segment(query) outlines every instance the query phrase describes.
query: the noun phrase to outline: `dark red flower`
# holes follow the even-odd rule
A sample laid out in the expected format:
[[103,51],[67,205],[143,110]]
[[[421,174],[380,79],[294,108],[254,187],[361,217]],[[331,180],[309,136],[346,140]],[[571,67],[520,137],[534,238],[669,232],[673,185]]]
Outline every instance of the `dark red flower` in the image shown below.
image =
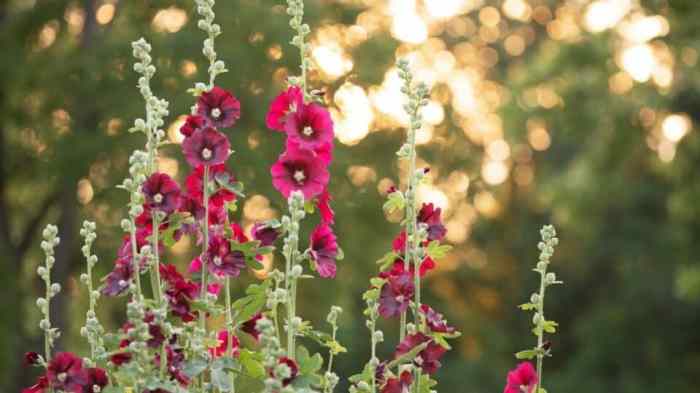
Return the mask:
[[36,352],[26,352],[24,355],[24,362],[23,362],[25,366],[29,366],[38,365],[39,363],[39,354]]
[[507,378],[507,383],[504,389],[504,393],[533,393],[538,382],[538,377],[534,367],[530,362],[522,362],[517,367],[517,368],[509,372]]
[[259,340],[260,332],[257,328],[257,323],[262,317],[262,313],[258,312],[252,317],[241,325],[241,330],[246,333],[250,335],[257,341]]
[[311,233],[310,244],[310,253],[315,265],[316,269],[321,277],[328,278],[334,278],[336,274],[336,258],[338,254],[338,247],[336,237],[331,228],[328,224],[322,223]]
[[192,167],[196,167],[206,165],[210,166],[222,164],[228,159],[230,152],[230,144],[228,138],[222,133],[213,128],[209,127],[195,132],[182,143],[183,152],[187,161]]
[[450,334],[455,332],[455,328],[447,325],[447,323],[444,318],[443,315],[437,312],[425,303],[420,306],[420,312],[424,315],[427,325],[432,332]]
[[[220,357],[227,354],[229,349],[229,332],[226,330],[221,330],[217,336],[219,344],[217,347],[208,349],[213,357]],[[238,339],[235,335],[232,335],[232,346],[233,356],[238,357],[239,355],[239,351],[240,343]]]
[[148,210],[157,210],[169,214],[179,208],[181,196],[179,185],[168,174],[156,172],[150,176],[142,186],[142,191],[145,197],[145,205]]
[[294,191],[301,191],[306,199],[310,199],[321,194],[325,189],[330,177],[329,173],[324,163],[314,157],[313,153],[300,150],[288,144],[287,151],[283,153],[275,164],[271,167],[272,181],[274,186],[286,199]]
[[285,127],[288,117],[297,112],[297,110],[303,106],[303,95],[301,89],[296,86],[290,86],[288,90],[278,95],[272,102],[266,117],[266,124],[268,128],[279,131],[285,131]]
[[292,115],[290,115],[285,123],[285,130],[289,138],[295,142],[301,150],[315,151],[322,146],[332,143],[334,137],[333,124],[330,114],[327,109],[315,103],[311,103],[304,105]]
[[39,377],[36,384],[22,390],[22,393],[44,393],[48,392],[49,383],[48,378],[44,375]]
[[[392,267],[392,271],[404,271],[404,262],[403,257],[406,250],[406,232],[402,231],[394,240],[392,246],[393,251],[398,254],[393,266]],[[421,277],[422,277],[429,271],[433,270],[436,266],[435,260],[426,255],[421,263],[419,272]],[[412,263],[409,267],[409,270],[412,274],[415,268]]]
[[279,364],[284,364],[289,367],[291,372],[290,377],[286,378],[282,380],[283,386],[287,386],[297,377],[299,370],[297,363],[291,358],[285,356],[279,359]]
[[109,379],[105,370],[100,368],[88,368],[87,371],[87,381],[83,388],[82,393],[97,393],[101,392],[104,387],[109,383]]
[[414,357],[414,364],[419,367],[421,367],[423,371],[429,374],[435,373],[441,365],[439,359],[443,356],[447,349],[436,343],[429,337],[422,333],[417,333],[415,334],[406,336],[402,342],[397,347],[395,356],[398,357],[410,351],[417,346],[427,342],[427,346]]
[[[203,166],[199,166],[186,178],[185,185],[187,196],[190,197],[198,202],[199,206],[203,206],[203,182],[204,168]],[[236,199],[236,195],[232,192],[223,188],[221,188],[209,196],[210,210],[212,206],[221,207],[226,203]],[[224,164],[220,164],[218,165],[214,165],[209,168],[209,181],[213,182],[217,174],[226,174],[233,180],[233,175],[227,170]]]
[[331,198],[330,194],[327,189],[320,194],[316,200],[316,204],[320,214],[321,220],[323,222],[331,225],[334,224],[334,220],[335,214],[330,204]]
[[132,263],[127,259],[117,259],[115,262],[115,268],[103,279],[104,285],[101,290],[101,294],[108,296],[117,296],[123,294],[129,287],[130,282],[133,277],[133,270]]
[[161,276],[167,285],[166,287],[165,296],[168,300],[171,312],[175,315],[181,318],[183,322],[189,322],[197,318],[191,308],[191,302],[199,295],[199,286],[193,282],[184,278],[177,270],[175,266],[171,264],[160,264],[160,270]]
[[55,390],[61,390],[67,392],[82,393],[83,387],[87,381],[87,372],[83,367],[82,359],[70,352],[59,352],[52,358],[47,367],[47,371],[46,375],[50,386]]
[[441,220],[441,208],[437,208],[431,203],[423,204],[417,218],[420,223],[428,224],[428,241],[441,240],[445,237],[447,231]]
[[180,129],[180,133],[186,137],[190,136],[196,131],[203,129],[206,125],[206,120],[204,117],[197,115],[188,115],[185,122]]
[[410,393],[410,387],[413,381],[413,377],[410,371],[403,371],[398,378],[392,378],[388,379],[386,383],[382,388],[381,393]]
[[221,236],[213,236],[210,240],[207,252],[207,265],[210,272],[218,276],[223,276],[238,277],[241,271],[246,267],[245,256],[241,251],[236,250],[232,251],[229,241]]
[[379,305],[379,313],[385,318],[390,318],[398,316],[407,309],[414,292],[413,275],[409,272],[405,271],[401,271],[385,277],[387,280],[382,287],[380,294]]
[[251,230],[251,234],[254,240],[260,241],[260,246],[265,247],[273,245],[279,236],[280,234],[279,230],[264,224],[255,223]]
[[128,352],[120,352],[110,356],[110,362],[114,364],[116,366],[120,366],[124,364],[129,363],[132,359],[132,354]]
[[240,117],[240,103],[230,92],[215,85],[210,91],[202,93],[199,98],[197,104],[197,113],[208,121],[213,126],[219,128],[224,128],[231,127]]

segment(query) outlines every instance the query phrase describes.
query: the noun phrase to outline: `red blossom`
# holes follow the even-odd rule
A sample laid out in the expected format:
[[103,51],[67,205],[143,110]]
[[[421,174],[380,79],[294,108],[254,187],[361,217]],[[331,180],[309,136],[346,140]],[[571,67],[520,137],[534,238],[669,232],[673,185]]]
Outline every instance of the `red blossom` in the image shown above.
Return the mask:
[[241,325],[241,330],[246,333],[250,335],[257,341],[259,340],[260,332],[257,328],[257,323],[262,317],[262,313],[258,312],[252,317]]
[[246,267],[245,260],[245,255],[240,251],[236,250],[232,250],[228,239],[221,236],[213,236],[210,240],[207,252],[207,264],[209,272],[218,276],[238,277],[241,271]]
[[413,377],[410,371],[403,371],[399,378],[392,378],[388,379],[386,383],[382,388],[381,393],[410,393],[410,387],[413,381]]
[[195,132],[183,142],[182,146],[183,152],[187,161],[192,167],[196,167],[206,165],[211,166],[221,164],[225,162],[229,156],[230,152],[230,144],[228,139],[225,135],[213,128],[209,127]]
[[327,189],[320,194],[316,200],[316,204],[319,211],[322,222],[332,225],[334,224],[334,220],[335,214],[330,204],[331,196]]
[[206,119],[208,123],[217,128],[224,128],[231,127],[240,117],[240,102],[228,91],[215,85],[210,91],[202,93],[199,97],[197,104],[197,113],[201,116]]
[[204,117],[197,115],[188,115],[185,122],[181,127],[179,131],[183,136],[187,137],[191,136],[195,131],[203,129],[206,125],[206,120]]
[[278,131],[285,131],[285,125],[289,116],[295,113],[303,106],[303,95],[301,89],[296,86],[290,86],[288,90],[278,95],[272,102],[269,110],[266,116],[266,124],[268,128]]
[[100,368],[88,368],[87,371],[87,381],[83,388],[82,393],[97,393],[101,392],[104,387],[109,383],[109,379],[105,370]]
[[294,191],[301,191],[306,199],[310,199],[321,194],[325,189],[330,177],[329,173],[324,163],[317,159],[310,153],[288,145],[287,151],[283,153],[275,164],[271,167],[272,181],[274,186],[286,199]]
[[418,214],[417,218],[418,222],[428,225],[427,233],[428,231],[428,241],[441,240],[445,237],[447,231],[441,220],[441,208],[435,206],[431,203],[423,204]]
[[[198,203],[198,206],[203,206],[203,186],[204,166],[199,166],[185,179],[185,187],[187,196],[191,198]],[[213,204],[216,207],[221,207],[226,203],[236,199],[236,195],[232,192],[226,189],[221,188],[209,196],[210,210]],[[224,164],[223,164],[209,166],[209,180],[211,183],[217,174],[226,174],[233,179],[233,175],[227,170]]]
[[336,237],[331,228],[328,224],[322,223],[311,233],[310,246],[310,253],[316,269],[321,277],[328,278],[334,278],[336,274],[336,258],[338,254],[338,247]]
[[251,230],[251,234],[254,240],[260,241],[260,246],[265,247],[273,245],[279,236],[280,234],[279,230],[264,224],[255,223]]
[[282,379],[283,386],[287,386],[298,376],[299,370],[298,366],[295,360],[285,356],[280,358],[278,363],[287,365],[290,369],[290,377]]
[[145,207],[149,210],[157,210],[169,214],[179,208],[181,198],[179,186],[168,174],[156,172],[150,176],[142,186],[142,191],[145,197]]
[[516,368],[508,373],[507,379],[507,383],[504,389],[504,393],[533,393],[538,382],[537,374],[533,365],[529,362],[521,362]]
[[124,364],[129,363],[132,359],[132,354],[128,352],[120,352],[110,356],[110,362],[117,366],[120,366]]
[[417,346],[426,343],[428,344],[423,350],[418,353],[414,359],[414,364],[419,367],[421,367],[423,371],[429,374],[435,373],[441,365],[439,359],[443,356],[447,349],[436,343],[429,337],[422,333],[417,333],[415,334],[406,336],[402,342],[397,347],[395,356],[398,357],[410,351]]
[[23,362],[25,366],[29,366],[38,365],[39,363],[39,354],[36,352],[26,352],[24,355],[24,360]]
[[[220,357],[227,354],[229,350],[229,333],[227,330],[223,330],[218,333],[217,339],[218,338],[219,345],[214,348],[210,348],[209,351],[213,357]],[[239,351],[240,343],[238,339],[235,335],[232,335],[232,348],[233,356],[238,357],[239,355]]]
[[44,375],[39,377],[36,384],[22,390],[22,393],[44,393],[48,391],[49,383],[47,376]]
[[191,308],[191,302],[199,295],[199,286],[189,280],[187,280],[179,273],[174,265],[170,264],[160,264],[160,270],[161,276],[166,283],[166,287],[165,296],[168,300],[171,312],[175,315],[181,318],[183,322],[190,322],[196,317]]
[[70,352],[60,352],[55,355],[48,364],[46,376],[52,389],[66,391],[64,392],[82,393],[82,388],[87,382],[88,377],[87,372],[83,367],[82,359]]
[[387,280],[382,287],[380,292],[379,307],[379,313],[385,318],[390,318],[398,316],[407,309],[414,292],[413,278],[411,272],[401,271],[386,277]]

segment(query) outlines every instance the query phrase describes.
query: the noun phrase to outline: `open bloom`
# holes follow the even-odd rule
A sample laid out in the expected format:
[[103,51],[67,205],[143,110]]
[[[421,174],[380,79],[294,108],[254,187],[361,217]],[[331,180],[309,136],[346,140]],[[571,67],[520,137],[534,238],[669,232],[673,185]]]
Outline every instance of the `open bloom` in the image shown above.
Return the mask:
[[240,116],[240,102],[228,91],[215,85],[210,91],[202,93],[199,98],[197,104],[197,113],[208,121],[213,126],[219,128],[226,128],[232,126]]
[[266,124],[268,128],[279,131],[285,131],[285,124],[290,116],[297,112],[297,110],[303,106],[303,97],[301,89],[296,86],[290,86],[288,90],[278,95],[272,102],[266,117]]
[[429,337],[422,333],[417,333],[415,334],[406,336],[402,342],[397,346],[396,357],[400,356],[410,351],[417,346],[422,344],[427,343],[426,347],[418,353],[414,359],[414,364],[419,367],[421,367],[423,371],[429,374],[435,373],[441,365],[439,359],[443,356],[447,349],[436,343]]
[[[217,337],[219,345],[217,347],[208,349],[213,357],[220,357],[227,354],[229,350],[229,333],[226,329],[219,332]],[[232,339],[231,345],[232,349],[233,356],[238,357],[239,355],[239,348],[240,344],[238,339],[235,335],[231,335]]]
[[336,274],[336,265],[335,261],[338,254],[338,247],[336,237],[331,228],[328,224],[322,223],[311,233],[310,246],[310,253],[315,265],[316,269],[321,277],[328,278],[334,278]]
[[313,153],[306,152],[295,148],[289,145],[287,151],[283,153],[275,164],[271,167],[272,181],[275,188],[286,198],[294,191],[301,191],[306,199],[310,199],[321,194],[324,191],[329,180],[329,173],[324,163],[314,158]]
[[70,352],[61,352],[54,355],[48,365],[46,374],[50,386],[55,390],[59,390],[67,392],[82,393],[83,387],[87,382],[88,377],[87,372],[83,367],[82,359]]
[[289,385],[297,376],[299,372],[299,368],[297,364],[294,360],[286,356],[279,359],[279,364],[284,364],[289,367],[290,371],[290,377],[282,379],[283,386]]
[[314,151],[323,146],[332,143],[334,137],[333,124],[328,110],[321,106],[315,103],[302,105],[302,108],[288,118],[285,124],[285,129],[289,138],[295,142],[301,149]]
[[413,377],[410,371],[403,371],[398,378],[391,378],[387,380],[385,385],[382,388],[381,393],[410,393],[410,387],[413,381]]
[[210,240],[207,252],[207,264],[210,272],[218,276],[225,276],[238,277],[242,269],[246,268],[245,259],[245,255],[240,251],[236,250],[232,251],[228,240],[221,236],[213,236]]
[[160,211],[169,214],[179,208],[181,198],[179,185],[168,174],[156,172],[149,177],[144,183],[142,187],[142,191],[145,197],[145,205],[147,209]]
[[195,132],[183,142],[182,146],[185,157],[189,164],[195,168],[201,165],[206,165],[210,166],[224,163],[230,155],[230,144],[228,138],[222,133],[213,128],[209,127]]
[[181,127],[179,131],[183,136],[187,137],[191,136],[194,132],[205,128],[206,124],[206,120],[204,117],[197,115],[188,115],[185,122]]
[[408,308],[412,296],[414,292],[413,276],[410,272],[402,271],[396,274],[388,276],[386,281],[382,287],[380,294],[379,305],[379,313],[385,318],[391,318],[399,315]]
[[507,383],[504,389],[504,393],[533,393],[535,388],[538,383],[538,378],[534,366],[529,362],[522,362],[513,370],[508,373],[507,379]]

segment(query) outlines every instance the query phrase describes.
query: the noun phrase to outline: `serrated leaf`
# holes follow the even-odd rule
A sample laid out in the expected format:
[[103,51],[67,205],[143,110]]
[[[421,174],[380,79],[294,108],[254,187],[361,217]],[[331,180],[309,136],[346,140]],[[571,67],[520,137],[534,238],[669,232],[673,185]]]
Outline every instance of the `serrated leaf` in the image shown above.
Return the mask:
[[231,378],[229,374],[225,371],[221,369],[212,369],[210,374],[211,376],[211,384],[220,391],[227,392],[232,390]]
[[379,265],[379,269],[380,271],[384,271],[386,270],[392,266],[394,262],[399,256],[396,252],[392,251],[387,253],[381,258],[375,262]]
[[306,374],[306,375],[315,373],[320,370],[323,364],[323,359],[320,354],[317,353],[311,356],[306,348],[299,346],[297,349],[297,354],[296,358],[299,365],[299,370],[301,374]]
[[389,194],[387,200],[383,206],[383,210],[388,213],[391,214],[396,211],[405,209],[405,199],[403,193],[396,191]]
[[206,369],[208,365],[207,361],[201,358],[194,358],[185,362],[183,369],[184,374],[188,376],[190,379],[195,377],[201,373]]
[[240,361],[243,367],[247,374],[253,378],[257,379],[261,379],[265,377],[265,371],[264,367],[258,354],[246,349],[242,349],[240,352]]
[[440,244],[439,240],[435,240],[430,242],[428,246],[426,251],[428,255],[433,259],[440,259],[445,257],[453,247],[450,245],[444,244]]

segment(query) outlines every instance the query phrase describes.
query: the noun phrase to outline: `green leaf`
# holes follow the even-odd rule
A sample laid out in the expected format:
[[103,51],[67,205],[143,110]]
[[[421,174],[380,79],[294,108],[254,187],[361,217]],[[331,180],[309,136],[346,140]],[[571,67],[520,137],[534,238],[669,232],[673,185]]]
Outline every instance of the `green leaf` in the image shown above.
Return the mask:
[[525,311],[532,310],[536,308],[536,305],[532,303],[525,303],[518,306],[518,308]]
[[207,368],[208,364],[206,360],[201,358],[194,358],[189,360],[184,364],[183,371],[189,378],[193,378],[200,374]]
[[556,328],[558,325],[558,323],[554,321],[545,321],[542,327],[545,332],[552,334],[556,332]]
[[531,350],[526,350],[520,351],[515,354],[516,359],[532,359],[536,357],[538,353],[538,351],[534,349],[529,349]]
[[299,370],[301,374],[311,374],[315,373],[321,369],[323,364],[323,359],[320,354],[317,353],[311,356],[306,348],[299,346],[297,349],[297,361],[299,365]]
[[235,182],[228,173],[224,172],[220,172],[215,175],[215,179],[217,184],[222,188],[227,190],[233,193],[239,197],[243,198],[245,197],[243,184],[240,182]]
[[396,358],[387,364],[387,368],[392,368],[399,365],[412,361],[416,356],[416,355],[422,351],[427,347],[430,342],[429,341],[420,344],[415,347],[409,351]]
[[259,284],[250,284],[246,290],[246,296],[235,301],[232,306],[236,312],[238,324],[242,323],[248,320],[259,311],[261,310],[266,303],[266,295],[267,291],[270,287],[271,283],[268,279]]
[[232,390],[231,379],[230,375],[225,371],[221,369],[212,369],[210,374],[211,376],[211,382],[214,387],[224,392],[228,392]]
[[261,379],[265,377],[265,370],[261,360],[261,355],[246,349],[242,349],[240,352],[240,361],[243,367],[247,374],[253,378],[257,379]]
[[438,239],[430,242],[428,246],[426,251],[428,255],[433,259],[440,259],[445,257],[453,247],[450,245],[441,245]]
[[304,204],[304,211],[308,214],[314,214],[315,210],[315,205],[311,200],[307,200]]
[[384,203],[383,207],[384,211],[390,214],[398,210],[403,210],[405,207],[405,199],[403,193],[399,191],[392,192],[388,196],[388,200]]
[[376,263],[381,266],[379,267],[380,271],[384,271],[386,270],[393,265],[394,262],[399,256],[396,252],[392,251],[386,254],[380,259],[376,262]]

